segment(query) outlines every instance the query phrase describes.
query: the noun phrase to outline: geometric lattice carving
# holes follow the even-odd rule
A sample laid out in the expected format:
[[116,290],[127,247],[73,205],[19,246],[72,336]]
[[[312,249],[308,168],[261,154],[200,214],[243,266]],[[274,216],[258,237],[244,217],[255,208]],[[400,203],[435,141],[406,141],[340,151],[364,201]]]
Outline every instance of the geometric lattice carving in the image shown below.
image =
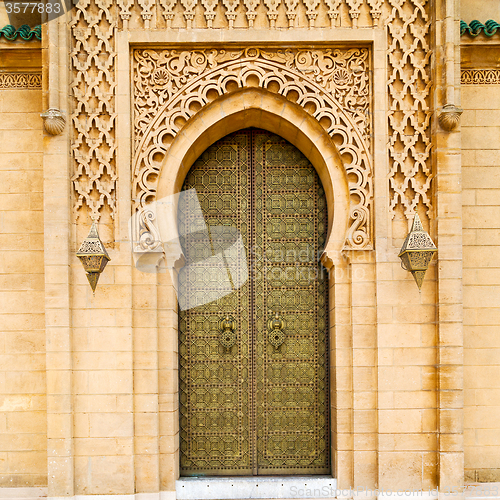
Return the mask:
[[388,22],[388,54],[389,72],[388,76],[389,108],[388,118],[389,126],[389,156],[390,210],[393,216],[398,205],[403,208],[406,218],[413,218],[419,204],[427,209],[428,215],[431,208],[431,198],[430,194],[432,174],[430,154],[431,145],[430,128],[431,109],[430,104],[431,81],[430,74],[430,23],[428,11],[429,3],[425,0],[388,0],[393,10]]
[[112,218],[114,214],[116,173],[115,156],[115,122],[116,118],[115,105],[115,64],[116,60],[115,39],[117,20],[117,7],[113,0],[90,0],[75,4],[71,23],[73,45],[71,53],[72,77],[71,87],[74,98],[71,117],[73,128],[71,147],[75,162],[74,172],[72,178],[75,194],[74,210],[77,217],[80,209],[85,205],[94,219],[98,221],[103,210],[107,205]]
[[356,249],[371,248],[372,174],[370,156],[371,127],[370,116],[370,74],[368,49],[338,49],[334,48],[277,50],[252,47],[227,51],[216,48],[199,50],[172,50],[138,49],[133,52],[134,126],[133,197],[136,209],[143,208],[155,199],[158,179],[162,162],[173,140],[181,128],[197,111],[220,95],[256,82],[263,88],[294,100],[321,123],[336,143],[348,175],[351,197],[349,230],[345,247]]

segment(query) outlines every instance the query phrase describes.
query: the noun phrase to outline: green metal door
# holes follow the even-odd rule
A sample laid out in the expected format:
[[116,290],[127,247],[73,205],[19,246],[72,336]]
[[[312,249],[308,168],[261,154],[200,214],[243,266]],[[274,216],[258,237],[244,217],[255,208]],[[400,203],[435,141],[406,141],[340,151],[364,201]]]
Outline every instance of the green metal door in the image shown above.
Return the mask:
[[186,177],[183,190],[195,189],[201,213],[193,205],[193,199],[179,203],[178,225],[187,265],[179,272],[180,439],[181,475],[223,475],[330,474],[328,390],[328,281],[326,271],[317,261],[324,244],[327,228],[326,202],[323,189],[314,168],[300,151],[278,136],[262,130],[248,129],[230,135],[209,147],[195,163]]

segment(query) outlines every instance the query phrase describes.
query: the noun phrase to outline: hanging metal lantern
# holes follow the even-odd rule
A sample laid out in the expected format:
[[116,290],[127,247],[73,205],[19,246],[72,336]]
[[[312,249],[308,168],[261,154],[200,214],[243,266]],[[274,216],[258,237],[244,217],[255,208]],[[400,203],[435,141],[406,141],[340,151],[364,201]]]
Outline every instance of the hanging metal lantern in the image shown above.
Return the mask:
[[410,231],[405,240],[398,256],[401,258],[401,264],[403,269],[411,272],[420,291],[425,274],[434,255],[438,251],[429,234],[424,230],[418,214],[416,214]]
[[83,242],[76,254],[82,263],[84,268],[87,273],[87,278],[94,293],[100,276],[107,264],[110,258],[102,242],[99,237],[98,231],[95,222],[93,222],[88,235]]

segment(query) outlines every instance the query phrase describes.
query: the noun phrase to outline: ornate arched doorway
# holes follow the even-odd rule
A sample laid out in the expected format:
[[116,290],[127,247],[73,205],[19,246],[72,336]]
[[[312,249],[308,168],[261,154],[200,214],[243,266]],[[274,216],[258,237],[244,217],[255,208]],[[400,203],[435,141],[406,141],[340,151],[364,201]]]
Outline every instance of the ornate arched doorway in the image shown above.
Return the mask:
[[181,475],[235,475],[330,474],[328,395],[328,277],[318,260],[326,241],[328,219],[324,191],[315,169],[300,151],[281,137],[260,129],[247,129],[229,135],[209,147],[193,165],[184,182],[182,191],[196,195],[180,197],[178,223],[186,264],[179,273],[180,437]]

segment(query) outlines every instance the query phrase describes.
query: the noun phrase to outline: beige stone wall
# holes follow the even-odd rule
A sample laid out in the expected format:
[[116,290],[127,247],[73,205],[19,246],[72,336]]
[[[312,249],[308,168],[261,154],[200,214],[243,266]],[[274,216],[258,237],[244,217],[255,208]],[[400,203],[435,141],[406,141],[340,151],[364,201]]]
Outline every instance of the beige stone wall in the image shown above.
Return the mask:
[[471,481],[500,481],[500,260],[500,85],[463,85],[462,90],[462,104],[464,108],[462,127],[463,199],[464,258],[463,262],[464,296],[464,393],[465,403],[464,429],[465,437],[465,479]]
[[47,485],[45,347],[44,290],[42,138],[42,120],[40,116],[43,91],[14,88],[0,92],[0,487],[40,486]]
[[460,0],[460,9],[461,19],[469,23],[473,20],[478,20],[483,23],[488,19],[492,19],[498,22],[500,15],[500,3],[496,0],[483,0],[479,1],[475,0]]
[[[1,304],[8,322],[29,310],[40,322],[28,319],[5,334],[0,349],[6,348],[16,335],[25,341],[24,351],[5,355],[5,391],[13,391],[13,372],[24,385],[13,395],[28,404],[0,421],[5,438],[4,455],[6,484],[45,484],[48,464],[49,497],[80,495],[173,492],[178,472],[177,316],[176,303],[168,275],[140,273],[133,265],[127,225],[131,210],[131,83],[129,43],[192,44],[194,34],[188,30],[151,29],[138,4],[133,9],[135,20],[131,32],[121,31],[123,20],[115,11],[100,14],[100,28],[82,46],[79,62],[100,49],[114,68],[104,79],[117,90],[112,104],[102,105],[111,115],[118,114],[113,134],[105,135],[108,123],[102,112],[100,130],[87,119],[86,142],[73,140],[79,134],[72,119],[61,136],[44,138],[45,214],[38,205],[39,220],[29,212],[34,190],[42,191],[41,156],[40,91],[24,91],[30,98],[14,98],[20,91],[1,91],[0,112],[15,109],[3,123],[13,130],[1,131],[1,147],[9,150],[1,171],[0,189],[29,197],[28,208],[16,208],[0,193],[0,232],[13,227],[5,238],[12,245],[14,231],[23,231],[22,256],[39,255],[36,265],[4,249],[0,258],[0,274],[7,297]],[[276,30],[272,35],[238,30],[195,32],[199,43],[241,46],[279,40],[282,44],[340,42],[373,47],[373,117],[374,250],[331,253],[332,381],[333,473],[342,487],[422,489],[460,486],[463,474],[462,431],[461,228],[460,135],[434,131],[434,199],[416,207],[422,216],[432,204],[431,219],[423,221],[440,250],[428,273],[420,295],[411,275],[402,269],[397,255],[409,226],[401,206],[394,222],[387,209],[395,195],[387,185],[388,162],[387,145],[402,132],[388,131],[388,106],[397,107],[398,85],[388,102],[387,79],[399,72],[396,43],[388,59],[386,31],[378,28],[394,9],[384,2],[381,19],[374,16],[376,2],[364,1],[358,19],[354,2],[343,2],[338,18],[330,20],[323,4],[318,11],[317,26],[334,30]],[[112,260],[101,277],[94,297],[75,254],[90,225],[90,211],[71,209],[77,195],[69,195],[78,152],[80,160],[99,142],[102,151],[120,145],[106,174],[99,174],[99,188],[117,202],[113,220],[110,206],[103,204],[99,229]],[[57,40],[58,56],[49,46],[45,65],[53,94],[60,90],[60,108],[68,107],[67,90],[79,77],[78,72],[64,73],[70,67],[62,23],[58,40],[55,27],[44,40]],[[435,102],[424,102],[429,116],[446,103],[443,88],[452,96],[452,71],[438,66],[434,82]],[[220,117],[203,121],[201,128],[213,134],[228,124],[220,118],[227,115],[229,99],[221,98],[216,104]],[[290,139],[303,133],[321,150],[320,134],[309,134],[305,121],[277,132]],[[245,125],[262,126],[270,107],[262,99],[256,113],[244,113]],[[164,163],[171,168],[183,161],[186,169],[202,150],[188,149],[181,155],[172,154]],[[45,226],[46,297],[43,293],[43,242],[33,249],[31,239]],[[280,126],[291,119],[293,104],[280,107],[272,123]],[[445,37],[439,20],[434,27],[438,47],[457,42]],[[78,187],[88,187],[87,178],[102,161],[90,161]],[[95,114],[95,100],[81,100],[82,116]],[[192,142],[185,126],[171,150],[181,151],[182,141]],[[480,300],[474,288],[467,299],[486,306],[496,290]],[[311,153],[313,164],[319,169],[330,155]],[[47,369],[48,412],[35,401],[45,401],[44,361]],[[37,138],[22,130],[32,118],[37,125]],[[436,0],[435,7],[440,16],[453,1]],[[121,26],[114,39],[104,27],[116,21]],[[263,7],[255,27],[268,26]],[[486,374],[476,385],[491,384],[495,376]],[[176,21],[189,24],[179,4]],[[102,75],[95,76],[89,87],[101,88]],[[413,54],[414,44],[408,36],[404,53]],[[420,134],[420,148],[430,136],[430,128]],[[337,214],[348,209],[333,196]],[[302,27],[312,24],[300,6]],[[277,26],[287,27],[282,5]],[[25,448],[10,452],[8,439]],[[182,176],[167,177],[166,167],[160,174],[170,183]],[[408,112],[420,109],[421,103],[408,103]],[[399,12],[393,25],[395,36],[399,31]],[[421,188],[419,194],[424,201],[431,191]],[[473,248],[465,271],[478,254]],[[246,16],[242,5],[235,26]],[[31,281],[37,270],[39,279],[35,290]],[[44,299],[47,358],[44,350]],[[404,16],[416,6],[408,0]],[[491,355],[491,349],[468,349]],[[485,458],[484,448],[477,449],[477,457]],[[408,204],[413,194],[412,188],[404,197]],[[483,263],[495,254],[487,249]],[[198,11],[195,26],[204,21]],[[3,255],[19,259],[10,264]],[[436,61],[445,60],[438,48]],[[21,466],[8,461],[18,456]],[[14,117],[25,125],[12,125]],[[470,370],[475,377],[483,368]],[[107,175],[116,174],[116,185]],[[480,424],[465,421],[469,428]],[[483,420],[484,407],[476,420]],[[26,477],[41,478],[27,483]],[[473,380],[467,370],[466,382]]]

